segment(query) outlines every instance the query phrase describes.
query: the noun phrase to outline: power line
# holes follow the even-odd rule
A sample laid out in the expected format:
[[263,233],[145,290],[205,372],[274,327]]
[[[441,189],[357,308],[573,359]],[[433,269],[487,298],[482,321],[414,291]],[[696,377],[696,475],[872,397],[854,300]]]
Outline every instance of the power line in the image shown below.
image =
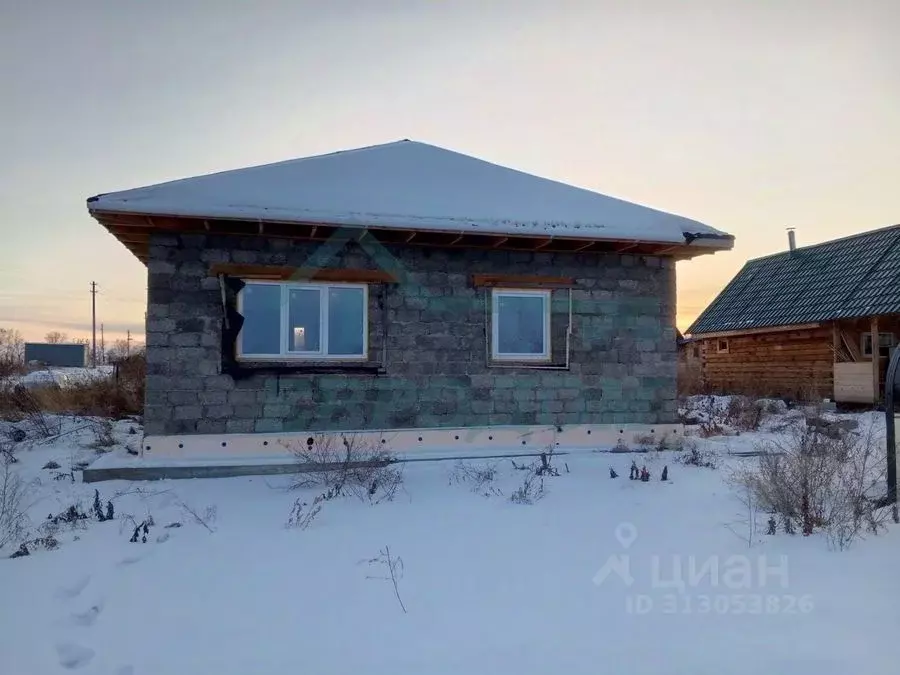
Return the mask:
[[[80,292],[69,290],[51,290],[38,291],[34,290],[0,290],[0,299],[36,299],[57,300],[63,298],[72,298],[80,296]],[[109,295],[98,290],[97,294],[108,300],[119,302],[130,302],[141,303],[146,301],[146,296],[129,296]]]

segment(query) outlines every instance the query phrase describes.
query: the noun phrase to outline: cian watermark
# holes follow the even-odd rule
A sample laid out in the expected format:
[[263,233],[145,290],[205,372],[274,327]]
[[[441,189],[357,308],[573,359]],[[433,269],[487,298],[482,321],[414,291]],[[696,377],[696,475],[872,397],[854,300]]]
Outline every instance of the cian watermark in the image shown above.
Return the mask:
[[626,613],[639,615],[652,613],[673,614],[695,614],[742,615],[806,614],[813,611],[814,603],[811,595],[773,594],[759,593],[737,594],[715,593],[717,594],[669,593],[660,595],[640,594],[627,595],[625,605]]
[[615,537],[624,552],[611,555],[593,577],[593,583],[599,586],[612,583],[624,584],[625,587],[652,591],[648,593],[633,594],[626,597],[626,612],[632,614],[647,614],[653,612],[676,614],[798,614],[812,612],[814,602],[809,595],[797,595],[790,593],[789,565],[787,556],[750,555],[704,556],[673,554],[656,554],[636,559],[627,552],[638,538],[637,528],[632,523],[622,523],[615,528]]

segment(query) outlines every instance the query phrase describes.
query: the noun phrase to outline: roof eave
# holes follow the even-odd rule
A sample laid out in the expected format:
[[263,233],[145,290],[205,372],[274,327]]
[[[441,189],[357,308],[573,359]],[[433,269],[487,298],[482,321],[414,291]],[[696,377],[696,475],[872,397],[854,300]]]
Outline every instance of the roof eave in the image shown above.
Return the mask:
[[667,256],[684,259],[732,248],[734,239],[731,235],[721,236],[686,237],[680,242],[651,240],[591,237],[567,232],[548,234],[537,232],[514,234],[481,230],[468,231],[388,227],[373,225],[351,225],[327,222],[268,219],[249,220],[245,219],[140,213],[99,208],[95,197],[87,201],[90,214],[143,262],[146,262],[150,233],[230,234],[300,239],[325,240],[336,232],[351,230],[376,233],[385,243],[408,243],[444,247],[493,248],[525,251],[588,252],[594,251]]

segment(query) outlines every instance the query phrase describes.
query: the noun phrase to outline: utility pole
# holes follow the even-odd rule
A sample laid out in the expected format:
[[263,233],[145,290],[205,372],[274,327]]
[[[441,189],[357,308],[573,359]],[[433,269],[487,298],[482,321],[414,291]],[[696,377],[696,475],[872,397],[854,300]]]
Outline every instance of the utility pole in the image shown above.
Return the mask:
[[92,365],[95,369],[97,365],[96,313],[96,304],[97,284],[93,280],[91,283],[92,307]]
[[127,330],[126,349],[126,356],[130,356],[130,348],[132,340],[130,332],[130,330]]
[[100,354],[101,362],[104,362],[106,353],[105,348],[105,342],[104,325],[105,324],[101,323],[100,328],[101,339],[100,346]]

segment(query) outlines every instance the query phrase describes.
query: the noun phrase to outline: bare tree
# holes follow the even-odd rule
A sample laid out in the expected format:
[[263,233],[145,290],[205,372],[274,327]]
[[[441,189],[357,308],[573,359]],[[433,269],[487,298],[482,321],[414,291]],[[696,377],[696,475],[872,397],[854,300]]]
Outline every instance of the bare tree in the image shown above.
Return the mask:
[[106,349],[106,357],[108,362],[113,363],[125,358],[129,355],[129,345],[126,339],[114,340],[113,344]]
[[67,334],[63,332],[57,331],[49,331],[45,336],[45,341],[49,344],[59,344],[68,342],[69,338]]
[[18,330],[0,328],[0,378],[20,371],[24,365],[24,342],[22,337]]

